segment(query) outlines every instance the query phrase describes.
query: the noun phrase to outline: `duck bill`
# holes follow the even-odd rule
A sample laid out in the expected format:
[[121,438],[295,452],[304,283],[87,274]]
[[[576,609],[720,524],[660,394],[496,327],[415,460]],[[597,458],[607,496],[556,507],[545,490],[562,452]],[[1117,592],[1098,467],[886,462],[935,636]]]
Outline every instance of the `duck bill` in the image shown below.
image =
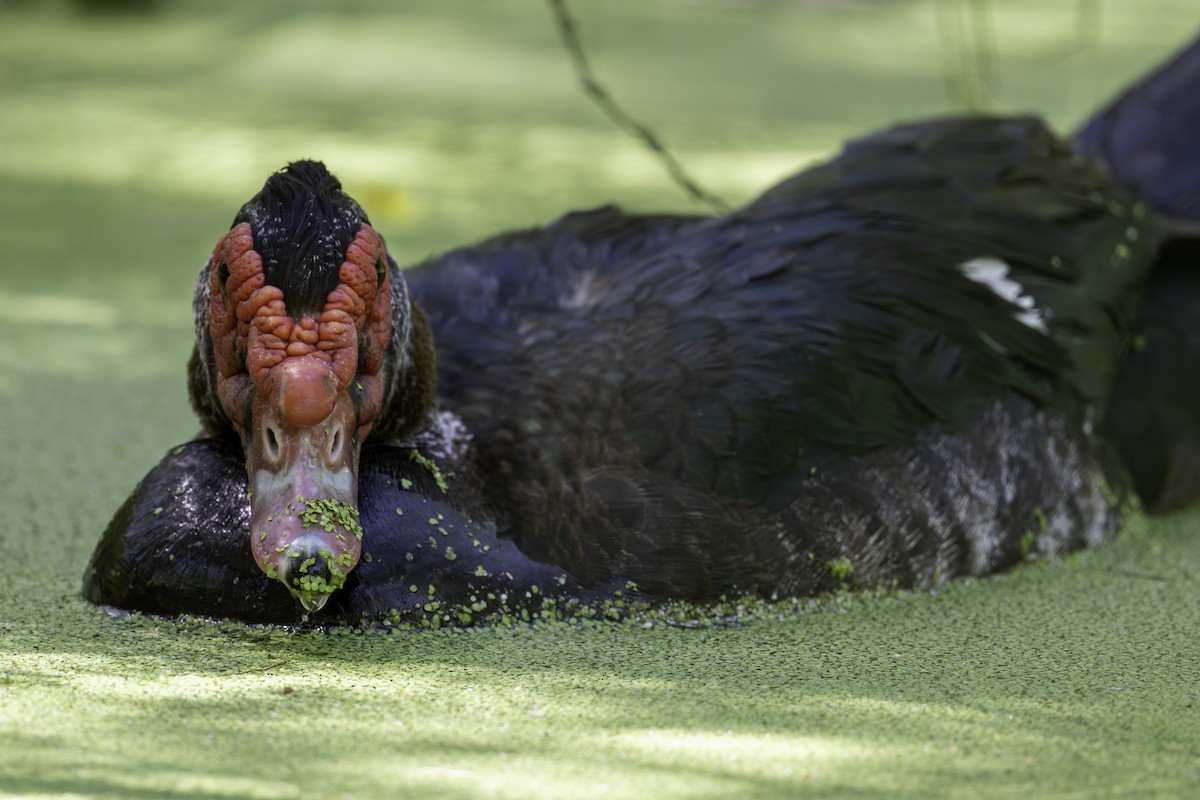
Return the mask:
[[254,402],[250,441],[246,442],[247,466],[251,496],[251,547],[257,564],[268,577],[282,582],[308,612],[320,610],[357,564],[361,555],[363,532],[358,520],[357,493],[358,438],[352,401],[344,392],[323,421],[301,428],[284,423],[261,397]]

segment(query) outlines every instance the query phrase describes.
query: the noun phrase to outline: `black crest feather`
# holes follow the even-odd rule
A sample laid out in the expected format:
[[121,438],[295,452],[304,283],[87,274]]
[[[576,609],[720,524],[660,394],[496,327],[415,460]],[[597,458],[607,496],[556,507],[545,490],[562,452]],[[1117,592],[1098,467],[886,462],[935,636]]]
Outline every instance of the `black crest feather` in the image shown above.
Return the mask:
[[233,223],[248,222],[251,226],[256,249],[262,259],[266,282],[281,289],[289,311],[294,316],[318,313],[330,292],[337,286],[339,269],[347,248],[363,223],[369,223],[367,215],[355,201],[343,192],[340,182],[320,161],[295,161],[270,177],[260,192],[239,211]]

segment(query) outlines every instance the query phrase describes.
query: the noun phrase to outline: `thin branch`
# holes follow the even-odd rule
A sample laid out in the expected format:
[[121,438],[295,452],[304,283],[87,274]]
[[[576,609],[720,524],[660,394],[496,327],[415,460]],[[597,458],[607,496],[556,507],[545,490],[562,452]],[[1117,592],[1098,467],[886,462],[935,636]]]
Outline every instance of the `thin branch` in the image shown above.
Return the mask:
[[285,659],[280,659],[261,667],[256,667],[234,672],[231,674],[240,675],[265,672],[287,664],[290,662]]
[[617,126],[641,141],[658,157],[673,180],[690,196],[719,212],[726,212],[730,208],[722,199],[703,189],[686,172],[678,161],[673,157],[664,144],[650,129],[638,122],[620,106],[596,79],[582,47],[577,30],[577,26],[567,6],[567,0],[548,0],[564,45],[572,61],[583,90]]
[[996,90],[996,80],[994,68],[995,54],[995,41],[991,10],[990,0],[974,0],[969,7],[971,11],[976,76],[980,84],[981,107],[989,107]]
[[994,84],[993,64],[995,47],[989,0],[939,0],[935,7],[939,25],[943,59],[943,73],[947,94],[951,102],[963,105],[971,111],[982,111],[990,105]]

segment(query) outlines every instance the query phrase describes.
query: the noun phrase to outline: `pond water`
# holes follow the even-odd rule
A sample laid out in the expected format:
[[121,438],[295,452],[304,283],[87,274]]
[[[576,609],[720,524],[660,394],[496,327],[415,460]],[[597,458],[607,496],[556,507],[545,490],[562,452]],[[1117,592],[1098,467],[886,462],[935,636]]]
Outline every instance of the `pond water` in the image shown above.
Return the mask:
[[[242,3],[213,1],[145,16],[76,16],[66,7],[0,7],[0,496],[7,511],[0,550],[0,724],[8,733],[0,758],[0,796],[360,797],[419,791],[449,797],[598,795],[787,796],[803,785],[830,794],[953,796],[970,782],[984,794],[1122,788],[1177,797],[1200,790],[1200,715],[1194,699],[1200,515],[1158,521],[1100,552],[939,593],[838,601],[813,612],[722,631],[599,625],[393,637],[302,635],[210,623],[111,618],[78,599],[83,565],[114,508],[168,448],[196,434],[183,379],[191,343],[190,292],[195,273],[241,203],[290,158],[322,157],[370,212],[402,264],[500,230],[547,221],[568,209],[617,202],[631,208],[696,210],[640,146],[617,132],[581,94],[541,4],[456,2]],[[736,203],[852,136],[896,120],[949,110],[945,64],[971,66],[969,95],[1000,111],[1035,111],[1066,127],[1197,31],[1194,0],[1057,4],[1017,0],[971,18],[967,3],[641,2],[574,3],[599,76],[637,116],[657,129],[708,188]]]

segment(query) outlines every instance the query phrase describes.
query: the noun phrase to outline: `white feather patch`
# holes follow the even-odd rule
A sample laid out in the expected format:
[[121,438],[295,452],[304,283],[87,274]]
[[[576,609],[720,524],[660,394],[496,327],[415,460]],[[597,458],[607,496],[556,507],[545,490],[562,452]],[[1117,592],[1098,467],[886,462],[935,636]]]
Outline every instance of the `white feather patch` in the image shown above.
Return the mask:
[[1021,284],[1009,278],[1010,267],[1004,260],[991,257],[976,257],[959,265],[963,275],[973,281],[988,287],[997,295],[1020,309],[1014,314],[1014,318],[1021,323],[1042,333],[1049,333],[1046,323],[1048,315],[1036,307],[1034,299],[1025,293]]

